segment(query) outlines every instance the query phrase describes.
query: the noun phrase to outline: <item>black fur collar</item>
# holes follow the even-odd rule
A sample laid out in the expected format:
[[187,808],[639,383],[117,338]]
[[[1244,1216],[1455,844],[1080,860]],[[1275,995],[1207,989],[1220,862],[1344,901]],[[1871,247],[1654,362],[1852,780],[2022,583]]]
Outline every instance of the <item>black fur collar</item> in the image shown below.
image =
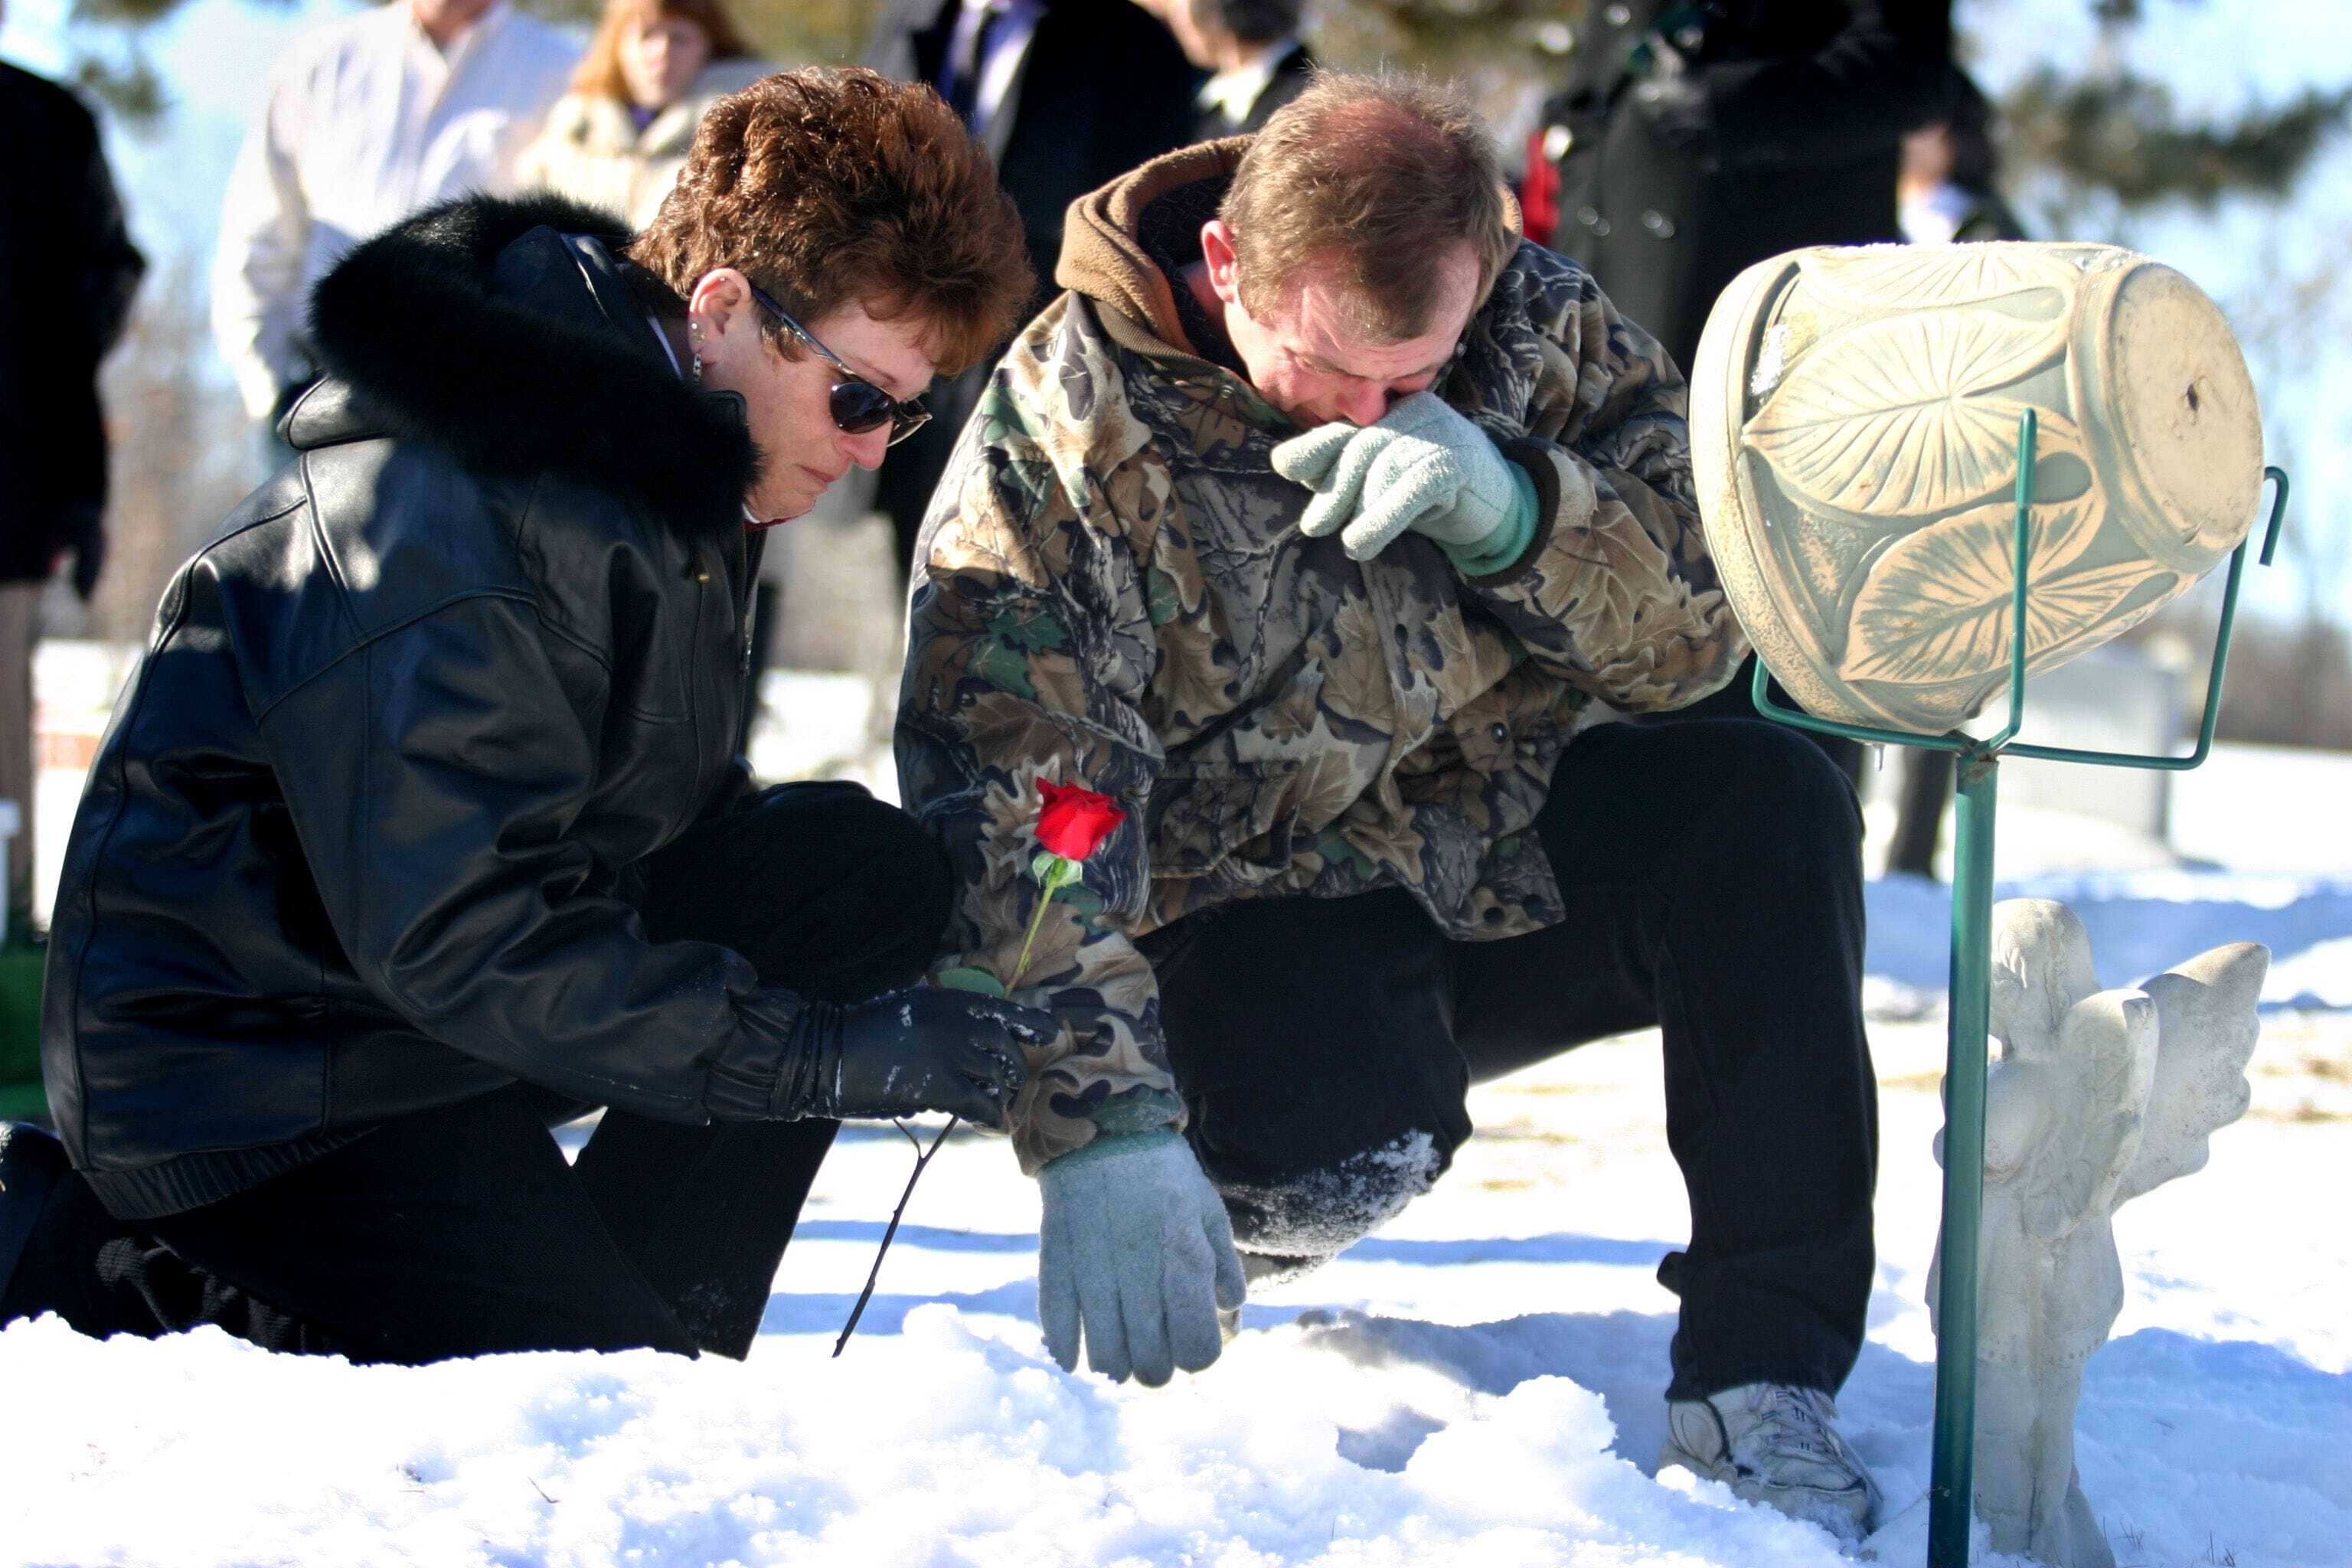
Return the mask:
[[559,237],[585,236],[615,249],[629,237],[611,216],[549,195],[509,200],[474,195],[426,210],[358,246],[318,284],[311,305],[310,339],[331,384],[320,389],[322,410],[344,384],[368,427],[442,445],[470,468],[512,476],[547,469],[644,500],[684,534],[709,534],[740,527],[742,501],[761,466],[735,399],[705,395],[676,374],[650,335],[614,317],[614,289],[598,287]]

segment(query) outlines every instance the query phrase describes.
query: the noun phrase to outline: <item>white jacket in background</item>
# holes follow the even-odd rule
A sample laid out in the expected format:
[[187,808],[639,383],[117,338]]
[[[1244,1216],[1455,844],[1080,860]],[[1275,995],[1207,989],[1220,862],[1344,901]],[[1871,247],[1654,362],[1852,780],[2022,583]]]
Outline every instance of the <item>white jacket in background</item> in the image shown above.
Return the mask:
[[580,46],[564,33],[499,0],[443,54],[398,3],[327,25],[297,39],[278,61],[265,110],[245,142],[227,184],[213,280],[212,316],[216,341],[255,418],[268,417],[280,391],[310,371],[299,337],[312,285],[354,244],[425,205],[470,191],[510,192],[517,163],[566,84]]
[[626,103],[602,93],[568,92],[548,114],[543,131],[521,155],[516,177],[523,187],[541,187],[625,217],[632,229],[646,228],[674,185],[698,124],[713,102],[780,68],[754,58],[732,58],[707,64],[680,96],[639,131]]

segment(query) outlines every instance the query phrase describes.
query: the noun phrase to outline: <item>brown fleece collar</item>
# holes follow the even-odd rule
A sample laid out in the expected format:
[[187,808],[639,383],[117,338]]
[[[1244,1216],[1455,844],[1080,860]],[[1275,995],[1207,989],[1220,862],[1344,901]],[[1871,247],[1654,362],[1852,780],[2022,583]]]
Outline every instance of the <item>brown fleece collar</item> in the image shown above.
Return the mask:
[[1192,353],[1177,314],[1171,281],[1137,238],[1142,212],[1157,198],[1184,184],[1232,176],[1250,142],[1245,136],[1183,148],[1153,160],[1111,183],[1076,200],[1068,210],[1055,282],[1123,317],[1159,342],[1188,353]]

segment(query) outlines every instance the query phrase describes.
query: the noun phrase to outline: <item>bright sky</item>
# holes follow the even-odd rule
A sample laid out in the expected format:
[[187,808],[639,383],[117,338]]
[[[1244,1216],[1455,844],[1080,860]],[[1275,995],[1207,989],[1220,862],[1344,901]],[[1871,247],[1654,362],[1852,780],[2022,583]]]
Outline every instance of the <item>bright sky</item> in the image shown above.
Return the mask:
[[[174,105],[157,135],[113,134],[110,143],[138,237],[153,258],[209,254],[221,190],[244,128],[260,101],[269,61],[296,29],[357,8],[361,0],[297,0],[282,5],[242,0],[187,0],[170,22],[150,33],[144,45]],[[2126,36],[2126,59],[2142,73],[2168,81],[2183,110],[2224,113],[2352,79],[2352,31],[2339,0],[2148,0],[2149,18]],[[2301,192],[2284,208],[2241,201],[2210,215],[2189,211],[2152,216],[2137,224],[2129,242],[2180,268],[2232,312],[2309,276],[2333,258],[2352,272],[2352,139],[2339,135],[2308,170]],[[2335,601],[2352,602],[2352,400],[2339,389],[2352,388],[2352,288],[2340,290],[2332,319],[2312,321],[2300,346],[2305,366],[2283,374],[2266,365],[2262,344],[2247,342],[2273,437],[2273,459],[2290,464],[2296,482],[2291,530],[2339,542],[2319,556]],[[2083,62],[2099,47],[2087,0],[1958,0],[1955,16],[1975,70],[1993,96],[2039,64]],[[0,55],[38,70],[59,71],[71,54],[65,34],[72,0],[5,0]],[[2294,566],[2252,575],[2250,604],[2284,612],[2299,604],[2302,584]]]
[[[2294,485],[2285,527],[2308,553],[2248,575],[2248,605],[2282,615],[2299,611],[2309,578],[2300,563],[2311,561],[2338,612],[2352,600],[2352,139],[2338,132],[2305,169],[2299,190],[2284,207],[2248,201],[2229,203],[2210,214],[2186,208],[2141,219],[2128,243],[2176,267],[2214,296],[2238,326],[2264,404],[2272,461],[2288,468]],[[2280,105],[2307,89],[2335,89],[2352,78],[2352,25],[2340,0],[2147,0],[2149,15],[2126,38],[2126,59],[2140,75],[2167,82],[2182,114],[2230,115],[2255,103]],[[2099,45],[2087,0],[1959,0],[1954,11],[1974,72],[1992,97],[2042,64],[2065,66],[2091,58]],[[2331,264],[2346,274],[2327,315],[2309,321],[2277,357],[2300,359],[2301,366],[2269,365],[2246,314]]]
[[[261,103],[269,63],[292,32],[311,22],[361,8],[351,0],[302,0],[285,5],[247,4],[245,0],[188,0],[170,21],[150,32],[144,45],[173,105],[157,135],[125,135],[110,125],[110,150],[137,236],[153,258],[184,247],[208,251],[216,226],[218,202],[244,129]],[[5,21],[0,21],[0,55],[29,68],[54,74],[65,69],[73,52],[65,35],[73,0],[6,0]],[[84,27],[79,33],[94,41],[108,38],[106,31]]]

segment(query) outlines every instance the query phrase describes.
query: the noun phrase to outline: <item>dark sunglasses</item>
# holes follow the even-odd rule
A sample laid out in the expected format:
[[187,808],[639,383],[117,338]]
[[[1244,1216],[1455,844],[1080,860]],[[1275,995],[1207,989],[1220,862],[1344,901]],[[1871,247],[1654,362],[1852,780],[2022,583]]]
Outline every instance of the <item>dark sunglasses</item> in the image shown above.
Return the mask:
[[758,285],[750,285],[753,298],[803,343],[836,369],[843,378],[835,382],[830,392],[830,414],[837,427],[846,434],[863,434],[889,424],[888,445],[896,446],[929,421],[932,415],[919,398],[898,403],[883,388],[857,374]]

